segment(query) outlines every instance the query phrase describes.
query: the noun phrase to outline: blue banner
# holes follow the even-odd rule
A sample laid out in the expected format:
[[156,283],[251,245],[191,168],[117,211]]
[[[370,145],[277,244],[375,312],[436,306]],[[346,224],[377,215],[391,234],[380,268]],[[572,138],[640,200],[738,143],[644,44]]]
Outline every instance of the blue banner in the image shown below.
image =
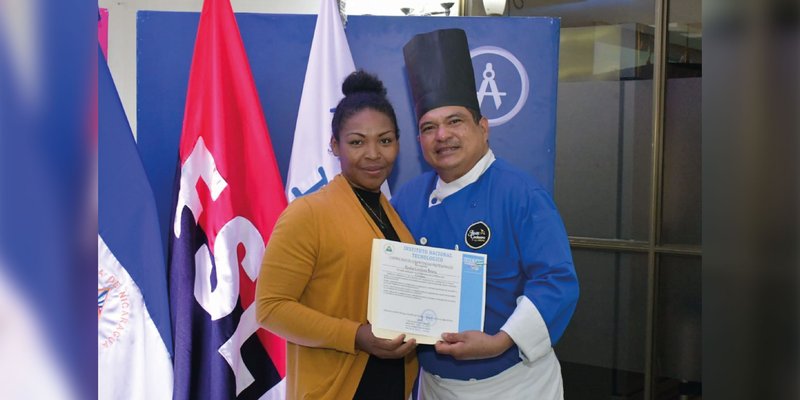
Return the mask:
[[[401,151],[389,181],[392,191],[427,168],[419,148],[415,118],[406,79],[402,47],[414,34],[450,27],[463,28],[469,39],[482,113],[490,120],[490,142],[495,154],[530,173],[552,192],[555,155],[555,132],[558,68],[559,20],[551,18],[421,17],[350,16],[345,29],[355,66],[377,74],[384,81],[398,117]],[[139,13],[137,26],[138,112],[138,142],[147,171],[157,198],[162,234],[166,235],[173,201],[172,194],[191,57],[199,14],[189,13],[143,11]],[[317,15],[238,14],[237,19],[261,101],[282,178],[286,181],[295,125]]]

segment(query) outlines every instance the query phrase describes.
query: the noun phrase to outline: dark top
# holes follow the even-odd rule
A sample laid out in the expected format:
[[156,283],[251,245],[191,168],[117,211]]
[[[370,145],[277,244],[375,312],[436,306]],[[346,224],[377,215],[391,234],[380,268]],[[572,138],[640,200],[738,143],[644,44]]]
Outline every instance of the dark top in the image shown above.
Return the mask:
[[[372,399],[396,399],[403,400],[404,394],[404,359],[382,359],[371,354],[353,399],[365,400]],[[385,238],[389,240],[399,241],[399,238],[382,208],[379,201],[381,194],[352,187],[362,205],[382,232]]]

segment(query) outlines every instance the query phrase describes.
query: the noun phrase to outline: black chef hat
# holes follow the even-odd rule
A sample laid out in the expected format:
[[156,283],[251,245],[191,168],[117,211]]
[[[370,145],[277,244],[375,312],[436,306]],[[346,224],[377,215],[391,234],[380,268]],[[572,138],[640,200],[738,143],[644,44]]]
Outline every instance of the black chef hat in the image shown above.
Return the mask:
[[405,62],[416,113],[418,119],[430,110],[443,106],[463,106],[480,113],[476,92],[474,73],[467,40],[465,32],[460,29],[443,29],[427,33],[415,35],[403,48]]

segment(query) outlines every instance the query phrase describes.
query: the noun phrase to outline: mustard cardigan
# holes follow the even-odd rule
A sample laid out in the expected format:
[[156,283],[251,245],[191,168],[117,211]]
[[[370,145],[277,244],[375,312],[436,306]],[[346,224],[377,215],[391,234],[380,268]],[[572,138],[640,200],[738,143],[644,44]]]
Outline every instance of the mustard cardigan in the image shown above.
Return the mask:
[[[351,399],[355,393],[370,354],[355,349],[356,330],[366,319],[372,238],[383,238],[381,231],[359,202],[348,182],[339,174],[329,184],[317,192],[294,200],[284,211],[275,226],[265,251],[256,291],[256,318],[262,326],[287,340],[287,399]],[[413,244],[413,238],[385,197],[381,196],[380,201],[400,239]],[[416,351],[405,357],[405,399],[409,395],[418,371]]]

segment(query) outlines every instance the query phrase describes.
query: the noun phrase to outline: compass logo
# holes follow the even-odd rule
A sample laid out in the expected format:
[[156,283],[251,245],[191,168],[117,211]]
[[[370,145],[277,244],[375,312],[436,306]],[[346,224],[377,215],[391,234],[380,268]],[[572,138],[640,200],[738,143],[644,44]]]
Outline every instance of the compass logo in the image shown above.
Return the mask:
[[490,126],[499,126],[509,121],[516,116],[526,103],[530,89],[530,83],[526,69],[516,56],[502,48],[494,46],[482,46],[472,50],[470,53],[479,85],[477,95],[482,114],[487,117]]

